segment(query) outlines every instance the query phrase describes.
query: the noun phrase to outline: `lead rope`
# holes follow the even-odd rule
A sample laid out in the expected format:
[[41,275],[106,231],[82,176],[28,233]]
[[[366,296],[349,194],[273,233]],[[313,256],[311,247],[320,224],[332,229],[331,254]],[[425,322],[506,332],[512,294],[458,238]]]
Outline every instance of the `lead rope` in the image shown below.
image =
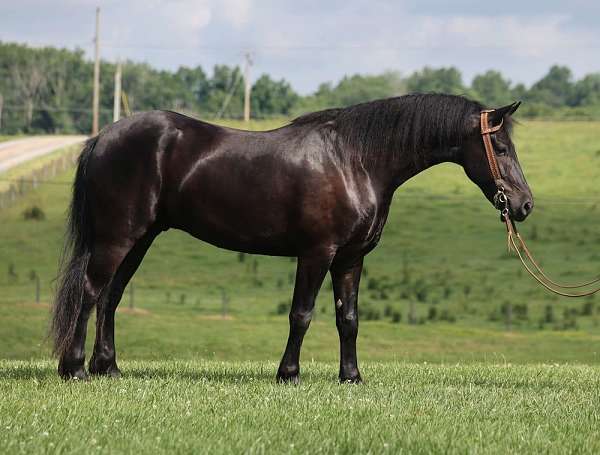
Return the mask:
[[[566,292],[553,288],[552,285],[565,289],[574,289],[584,287],[599,281],[598,279],[591,281],[587,284],[577,285],[561,285],[551,280],[547,276],[534,260],[531,255],[524,241],[516,229],[510,217],[502,215],[507,228],[509,250],[512,248],[517,254],[521,262],[529,274],[546,289],[558,295],[566,297],[583,297],[595,294],[600,290],[599,288],[584,292],[578,293],[572,293]],[[527,263],[522,254],[521,247],[528,258],[539,273],[541,277],[534,272]],[[515,241],[515,237],[519,240],[519,245]]]
[[[529,274],[546,289],[558,295],[569,297],[583,297],[595,294],[600,291],[600,287],[596,289],[584,292],[576,293],[565,292],[559,289],[580,289],[591,285],[600,282],[600,277],[585,283],[574,285],[565,285],[557,283],[549,278],[535,260],[534,258],[510,217],[508,206],[508,200],[501,182],[502,178],[492,145],[490,134],[499,130],[502,126],[503,120],[498,126],[490,127],[488,121],[488,114],[493,111],[489,110],[481,111],[480,123],[483,142],[491,173],[497,185],[497,192],[494,198],[494,204],[500,211],[502,221],[506,224],[507,232],[507,240],[509,253],[512,248],[517,253],[521,262]],[[539,275],[530,268],[523,256],[522,250]],[[518,243],[514,240],[518,239]]]

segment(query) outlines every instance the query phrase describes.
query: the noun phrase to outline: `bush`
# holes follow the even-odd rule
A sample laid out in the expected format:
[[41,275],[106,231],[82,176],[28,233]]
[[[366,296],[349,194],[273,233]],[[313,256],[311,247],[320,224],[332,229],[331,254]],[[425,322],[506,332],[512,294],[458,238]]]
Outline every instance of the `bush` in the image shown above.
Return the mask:
[[384,317],[389,317],[391,316],[393,312],[393,307],[389,304],[385,306],[384,311]]
[[595,302],[592,300],[590,300],[585,302],[582,306],[581,313],[582,316],[589,316],[593,315],[595,306]]
[[437,319],[438,314],[437,308],[433,306],[431,306],[428,311],[428,315],[427,319],[432,320],[432,321]]
[[281,315],[282,315],[286,314],[289,310],[289,304],[286,302],[281,302],[277,305],[276,310],[276,314]]
[[402,315],[400,311],[393,311],[391,317],[392,322],[395,323],[400,323],[402,319]]
[[45,219],[46,217],[45,213],[40,207],[36,206],[31,206],[33,207],[28,208],[23,212],[23,216],[25,220],[33,220],[40,221]]
[[554,311],[553,306],[551,305],[546,305],[545,310],[543,322],[546,323],[553,323],[555,322]]
[[440,320],[449,322],[453,323],[456,322],[456,317],[447,309],[443,309],[440,316]]
[[372,306],[366,306],[361,313],[361,316],[366,320],[380,320],[381,318],[381,312],[376,308]]

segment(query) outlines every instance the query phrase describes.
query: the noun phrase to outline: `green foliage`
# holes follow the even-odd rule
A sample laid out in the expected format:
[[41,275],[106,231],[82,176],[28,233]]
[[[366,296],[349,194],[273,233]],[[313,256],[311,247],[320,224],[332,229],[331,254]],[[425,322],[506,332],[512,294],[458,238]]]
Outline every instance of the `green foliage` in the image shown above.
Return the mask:
[[513,101],[510,86],[510,81],[507,80],[497,71],[490,70],[483,74],[475,76],[472,83],[473,96],[487,106],[498,107],[508,104]]
[[572,105],[571,103],[573,92],[572,74],[570,69],[566,67],[554,65],[550,69],[548,73],[539,81],[534,84],[526,96],[526,100],[546,105],[550,107],[558,107]]
[[275,114],[280,115],[290,116],[294,107],[297,104],[299,97],[293,90],[289,83],[284,80],[276,81],[272,80],[267,74],[263,74],[255,83],[252,88],[252,109],[251,111],[254,117],[262,118],[271,116]]
[[[469,87],[464,83],[460,72],[456,67],[425,68],[403,78],[398,72],[389,71],[379,75],[347,75],[336,84],[329,82],[321,84],[315,93],[300,97],[286,80],[275,81],[267,74],[261,75],[252,86],[251,113],[254,118],[289,117],[310,111],[350,105],[412,92],[433,92],[466,95],[494,108],[519,99],[526,101],[519,114],[523,116],[551,118],[586,119],[600,118],[600,73],[591,73],[574,83],[570,68],[554,65],[545,76],[529,88],[520,83],[514,86],[497,71],[491,70],[475,76]],[[27,133],[88,132],[91,128],[92,81],[93,63],[85,59],[83,51],[51,48],[32,48],[25,45],[0,42],[0,95],[3,101],[1,134]],[[174,71],[160,71],[145,63],[125,61],[122,72],[122,87],[132,112],[156,109],[170,109],[209,119],[221,118],[238,119],[242,117],[244,84],[242,72],[238,66],[216,65],[210,75],[201,67],[180,67]],[[103,60],[101,65],[100,124],[105,125],[112,123],[114,64]]]
[[454,67],[434,69],[426,66],[423,70],[415,72],[407,78],[406,82],[407,88],[409,92],[417,92],[428,93],[433,92],[437,93],[458,94],[465,94],[466,90],[463,84],[460,71]]
[[387,72],[383,74],[375,76],[367,75],[356,75],[344,77],[335,87],[330,82],[321,84],[316,92],[302,100],[300,110],[304,112],[334,107],[347,106],[377,99],[400,95],[405,93],[405,84],[400,75],[395,72]]

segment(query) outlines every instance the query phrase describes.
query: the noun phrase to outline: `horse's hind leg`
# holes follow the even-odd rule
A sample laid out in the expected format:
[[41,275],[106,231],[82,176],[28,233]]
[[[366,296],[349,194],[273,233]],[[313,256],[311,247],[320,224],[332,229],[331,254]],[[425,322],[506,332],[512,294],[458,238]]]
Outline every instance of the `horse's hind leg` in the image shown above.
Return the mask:
[[356,341],[358,333],[358,299],[359,285],[363,264],[363,257],[357,261],[349,264],[334,264],[331,269],[331,274],[335,301],[336,321],[340,344],[340,365],[339,376],[340,382],[346,382],[357,383],[362,382],[358,367],[356,348]]
[[122,246],[111,245],[100,243],[96,247],[90,257],[85,273],[81,309],[76,324],[72,340],[65,351],[61,353],[58,370],[60,375],[64,378],[86,379],[87,375],[84,368],[85,358],[85,344],[89,315],[94,305],[103,297],[119,264],[122,260],[124,255]]
[[110,286],[97,307],[96,338],[93,353],[89,365],[90,374],[118,377],[120,373],[116,363],[116,352],[114,340],[114,332],[115,312],[128,283],[140,264],[145,254],[159,232],[154,230],[148,232],[133,245],[120,264],[111,281]]

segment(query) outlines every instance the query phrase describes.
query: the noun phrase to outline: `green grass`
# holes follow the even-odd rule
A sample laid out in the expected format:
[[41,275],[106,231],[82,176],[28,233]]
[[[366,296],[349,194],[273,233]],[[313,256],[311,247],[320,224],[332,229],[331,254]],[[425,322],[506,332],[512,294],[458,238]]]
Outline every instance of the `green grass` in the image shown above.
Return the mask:
[[55,377],[53,364],[44,361],[28,362],[0,361],[0,447],[4,453],[258,453],[596,453],[600,450],[600,367],[547,365],[517,366],[508,364],[444,365],[393,363],[367,363],[363,369],[369,381],[361,386],[335,384],[336,365],[325,363],[309,363],[299,387],[276,385],[273,379],[274,363],[197,361],[124,362],[125,379],[119,380],[96,379],[86,383],[64,383]]
[[0,142],[3,142],[18,139],[22,137],[22,135],[1,135],[0,133]]
[[27,178],[31,176],[32,172],[42,169],[47,164],[52,162],[64,154],[70,153],[79,148],[80,150],[81,146],[77,145],[63,148],[29,161],[24,162],[5,171],[0,174],[0,191],[3,191],[7,189],[13,184],[17,183],[20,178]]

